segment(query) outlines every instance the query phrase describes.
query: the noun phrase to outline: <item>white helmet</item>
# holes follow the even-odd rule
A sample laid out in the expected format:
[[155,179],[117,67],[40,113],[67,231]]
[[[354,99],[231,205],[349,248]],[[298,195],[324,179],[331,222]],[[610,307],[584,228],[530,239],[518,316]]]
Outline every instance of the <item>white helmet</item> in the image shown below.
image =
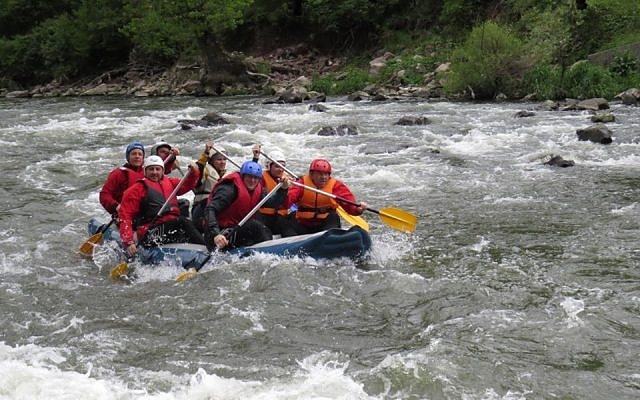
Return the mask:
[[[275,150],[269,154],[269,155],[271,159],[279,162],[280,163],[286,163],[286,159],[283,153],[277,150]],[[272,160],[268,160],[266,164],[268,168],[272,163]]]
[[144,169],[151,166],[162,166],[164,171],[164,163],[160,156],[155,155],[151,155],[145,159],[144,165]]
[[172,148],[172,146],[168,143],[164,141],[160,141],[153,145],[151,149],[151,155],[157,155],[157,150],[162,147],[168,147],[169,150],[173,149]]
[[216,145],[215,147],[216,149],[211,148],[209,151],[208,157],[211,158],[213,157],[220,152],[225,154],[227,153],[225,148],[219,145]]

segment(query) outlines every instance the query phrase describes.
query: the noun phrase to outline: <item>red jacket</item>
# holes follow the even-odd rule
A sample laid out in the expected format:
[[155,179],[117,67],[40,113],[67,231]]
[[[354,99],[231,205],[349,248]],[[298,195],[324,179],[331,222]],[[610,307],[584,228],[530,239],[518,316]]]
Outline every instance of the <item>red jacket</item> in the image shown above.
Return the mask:
[[[134,242],[133,236],[134,220],[144,215],[144,210],[142,210],[143,202],[147,196],[147,186],[155,191],[160,193],[166,200],[178,184],[181,179],[168,177],[164,176],[160,182],[154,182],[147,179],[140,180],[124,192],[119,212],[120,224],[120,234],[124,247],[128,246]],[[153,226],[161,224],[165,222],[177,219],[181,213],[175,200],[167,212],[153,221]],[[176,195],[182,195],[192,190],[195,186],[199,178],[199,171],[192,171],[186,179]],[[148,220],[135,227],[138,239],[142,238],[151,226],[151,221]]]
[[[355,197],[348,187],[341,181],[336,179],[335,184],[331,193],[335,195],[351,201],[356,202]],[[294,204],[297,204],[303,197],[304,188],[292,184],[288,191],[288,197],[287,206],[289,207]],[[336,200],[339,205],[343,207],[346,212],[352,215],[360,215],[362,214],[356,206]],[[296,181],[304,184],[303,177],[302,177]]]
[[258,183],[252,192],[249,192],[243,181],[239,172],[235,172],[220,179],[214,188],[212,193],[216,192],[216,187],[231,182],[235,185],[237,192],[237,196],[230,205],[221,211],[217,216],[218,225],[222,228],[228,228],[236,225],[258,204],[263,196],[263,188],[262,183]]
[[142,167],[135,168],[128,163],[111,171],[100,192],[99,199],[100,203],[108,213],[115,214],[117,206],[121,203],[124,191],[145,176]]

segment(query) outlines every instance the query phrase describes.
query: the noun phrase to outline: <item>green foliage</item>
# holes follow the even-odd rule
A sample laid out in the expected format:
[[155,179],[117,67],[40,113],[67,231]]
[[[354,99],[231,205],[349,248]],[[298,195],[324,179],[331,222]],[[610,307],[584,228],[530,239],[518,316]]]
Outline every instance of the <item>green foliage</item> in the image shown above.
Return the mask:
[[565,71],[559,65],[539,64],[528,73],[525,78],[525,88],[530,93],[536,93],[540,99],[561,99],[566,97],[582,99],[594,97],[611,98],[622,91],[640,84],[640,72],[631,72],[624,77],[611,72],[607,68],[584,61],[581,61]]
[[207,39],[222,40],[225,34],[229,34],[239,25],[243,23],[245,16],[254,0],[191,0],[187,1],[159,0],[129,0],[128,11],[134,16],[123,31],[130,37],[133,43],[139,51],[150,60],[158,59],[162,62],[168,62],[176,60],[181,52],[196,45],[202,45]]
[[543,63],[536,66],[525,75],[524,82],[525,89],[529,93],[535,93],[539,99],[556,99],[566,97],[561,86],[562,86],[562,71],[559,66],[546,63]]
[[50,0],[44,1],[22,0],[3,0],[0,4],[0,35],[9,38],[18,35],[27,33],[41,23],[48,19],[54,18],[63,13],[71,13],[77,5],[78,1],[70,0]]
[[362,89],[370,83],[368,72],[363,69],[355,67],[349,67],[346,71],[340,74],[328,74],[323,76],[315,75],[313,76],[311,89],[329,95],[339,95],[351,93]]
[[607,68],[584,61],[576,64],[566,71],[563,83],[566,89],[567,96],[581,99],[597,97],[611,98],[622,90],[619,84]]
[[44,66],[48,68],[53,78],[63,78],[74,76],[83,69],[88,61],[88,56],[90,48],[89,43],[89,39],[84,30],[78,29],[76,21],[65,13],[56,19],[48,20],[36,28],[33,33],[35,39],[39,45],[39,53],[44,63]]
[[450,75],[447,79],[445,86],[445,91],[451,94],[456,94],[471,88],[478,99],[491,99],[501,92],[509,96],[514,94],[519,82],[518,78],[524,74],[524,48],[520,40],[503,27],[492,22],[488,22],[473,29],[465,43],[455,51]]
[[626,53],[615,57],[613,63],[610,68],[612,72],[620,76],[627,76],[632,74],[635,72],[640,72],[640,61],[635,57],[628,52]]

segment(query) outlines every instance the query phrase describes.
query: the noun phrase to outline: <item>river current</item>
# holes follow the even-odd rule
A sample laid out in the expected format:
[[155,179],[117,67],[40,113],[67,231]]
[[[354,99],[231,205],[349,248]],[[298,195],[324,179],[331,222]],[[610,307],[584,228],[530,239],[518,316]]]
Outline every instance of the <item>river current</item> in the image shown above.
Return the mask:
[[[591,125],[589,112],[535,111],[536,103],[465,103],[410,101],[353,103],[332,98],[325,113],[309,112],[306,105],[263,105],[264,98],[126,98],[0,99],[0,399],[638,399],[640,388],[640,108],[613,103],[612,145],[577,141],[576,130]],[[398,207],[418,216],[417,232],[408,235],[392,230],[372,213],[366,214],[374,244],[367,260],[361,262],[266,256],[214,259],[195,279],[176,284],[177,266],[138,267],[138,280],[128,284],[110,282],[108,272],[115,262],[108,246],[98,249],[94,260],[80,258],[77,249],[89,236],[85,228],[90,217],[109,218],[98,203],[98,192],[109,171],[123,162],[125,144],[137,139],[149,146],[162,139],[179,146],[184,157],[197,158],[209,139],[224,146],[237,161],[247,160],[253,143],[261,143],[265,152],[279,150],[288,156],[288,168],[303,174],[311,159],[320,154],[331,160],[335,176],[349,185],[358,198],[375,208]],[[211,110],[222,114],[232,124],[183,131],[176,120],[198,119]],[[315,135],[322,126],[356,125],[359,136],[328,137]],[[393,125],[404,115],[428,117],[433,123],[422,126]],[[576,161],[574,167],[558,168],[542,165],[552,154]],[[534,117],[514,118],[519,110],[535,110]]]

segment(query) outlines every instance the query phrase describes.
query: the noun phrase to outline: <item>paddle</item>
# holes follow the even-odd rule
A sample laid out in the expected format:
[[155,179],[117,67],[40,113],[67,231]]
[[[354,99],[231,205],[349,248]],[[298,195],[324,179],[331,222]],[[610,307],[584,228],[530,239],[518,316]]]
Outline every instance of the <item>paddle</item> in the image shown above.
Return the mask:
[[96,245],[98,245],[102,240],[105,232],[115,221],[116,219],[113,215],[108,224],[102,225],[95,234],[94,234],[80,246],[79,251],[83,256],[89,257],[93,257],[93,251]]
[[[356,225],[368,232],[370,228],[368,222],[362,218],[358,216],[354,216],[350,214],[339,205],[338,206],[337,211],[340,216],[351,225]],[[293,178],[298,179],[299,177],[279,162],[275,160],[269,156],[265,153],[261,151],[261,154],[266,158],[280,167]]]
[[[181,179],[164,203],[161,208],[151,221],[150,226],[163,214],[170,201],[174,198],[179,190],[191,173],[191,169],[188,169],[187,173]],[[111,269],[110,274],[111,279],[118,279],[124,274],[128,273],[128,262],[132,258],[128,256],[128,260],[123,262],[119,264],[115,267]]]
[[[417,217],[410,213],[401,209],[388,207],[378,210],[368,207],[364,210],[373,212],[379,215],[383,223],[392,228],[407,233],[415,232],[417,221]],[[360,206],[360,204],[341,197],[294,181],[292,184],[332,198],[335,200],[356,206]]]
[[[220,233],[228,237],[233,233],[233,231],[244,225],[262,206],[266,201],[276,193],[278,189],[282,186],[284,182],[280,182],[269,192],[263,197],[260,201],[235,227],[225,229]],[[180,273],[176,279],[177,282],[182,282],[193,277],[197,274],[197,270],[195,268],[191,268],[184,272]]]

